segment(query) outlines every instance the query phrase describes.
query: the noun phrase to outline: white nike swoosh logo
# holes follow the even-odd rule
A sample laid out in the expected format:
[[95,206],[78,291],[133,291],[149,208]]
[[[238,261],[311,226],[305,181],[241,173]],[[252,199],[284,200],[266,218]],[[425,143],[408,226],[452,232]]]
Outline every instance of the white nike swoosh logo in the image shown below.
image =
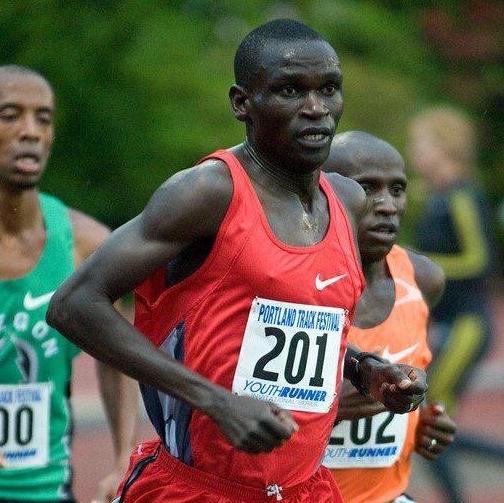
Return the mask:
[[32,297],[31,291],[25,295],[23,303],[25,309],[30,310],[34,310],[48,303],[55,292],[53,291],[36,297]]
[[400,298],[396,300],[395,305],[397,306],[405,304],[411,302],[419,301],[423,301],[423,297],[421,292],[419,289],[400,278],[394,278],[395,283],[401,286],[406,290],[406,294]]
[[390,352],[387,345],[383,351],[382,357],[388,360],[392,363],[396,363],[400,361],[407,356],[414,352],[417,347],[419,343],[417,342],[416,344],[412,345],[401,351],[394,353]]
[[321,291],[327,287],[333,284],[346,277],[348,275],[346,274],[345,274],[333,277],[326,280],[321,280],[319,274],[317,274],[315,281],[315,285],[317,289],[317,290]]

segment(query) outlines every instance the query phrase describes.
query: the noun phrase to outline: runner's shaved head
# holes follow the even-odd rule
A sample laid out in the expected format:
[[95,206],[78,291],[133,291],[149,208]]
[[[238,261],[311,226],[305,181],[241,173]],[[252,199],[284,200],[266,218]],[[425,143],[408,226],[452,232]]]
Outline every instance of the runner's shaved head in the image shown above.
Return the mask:
[[276,19],[258,27],[247,34],[240,44],[235,55],[234,65],[235,79],[237,84],[246,88],[249,86],[258,72],[261,64],[263,51],[280,43],[287,42],[298,42],[317,41],[326,42],[324,38],[316,31],[304,24],[298,21],[290,19]]
[[361,131],[351,131],[338,134],[333,138],[330,154],[322,169],[327,172],[336,172],[347,177],[351,177],[357,171],[364,166],[373,166],[378,167],[389,164],[404,164],[402,157],[398,151],[391,145],[383,140],[371,134]]
[[29,76],[38,78],[45,82],[52,92],[52,87],[45,77],[40,73],[30,68],[24,66],[11,64],[9,65],[0,65],[0,83],[7,78],[18,77],[22,77]]

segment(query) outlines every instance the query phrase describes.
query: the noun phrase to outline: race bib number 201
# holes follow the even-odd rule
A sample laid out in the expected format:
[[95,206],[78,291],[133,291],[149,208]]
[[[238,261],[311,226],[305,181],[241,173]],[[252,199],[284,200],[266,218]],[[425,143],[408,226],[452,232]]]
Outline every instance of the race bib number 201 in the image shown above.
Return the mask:
[[239,395],[245,395],[273,402],[282,408],[317,413],[325,413],[329,411],[335,396],[340,346],[345,319],[345,310],[337,308],[306,305],[256,298],[252,303],[231,391]]

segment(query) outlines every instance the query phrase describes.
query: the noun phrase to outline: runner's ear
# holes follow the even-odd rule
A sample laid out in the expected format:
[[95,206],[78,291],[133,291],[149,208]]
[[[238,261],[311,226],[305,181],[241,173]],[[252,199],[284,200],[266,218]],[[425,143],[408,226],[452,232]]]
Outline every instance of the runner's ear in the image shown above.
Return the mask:
[[233,113],[236,119],[243,122],[247,121],[248,115],[248,108],[249,100],[248,95],[244,88],[235,84],[229,89],[229,96]]

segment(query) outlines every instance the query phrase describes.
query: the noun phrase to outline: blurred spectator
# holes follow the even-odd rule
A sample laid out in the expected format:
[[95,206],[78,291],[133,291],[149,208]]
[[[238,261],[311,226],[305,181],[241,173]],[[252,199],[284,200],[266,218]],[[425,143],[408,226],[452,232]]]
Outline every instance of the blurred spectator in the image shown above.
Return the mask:
[[[491,237],[489,212],[484,196],[476,183],[476,135],[473,123],[461,112],[446,105],[425,110],[415,117],[410,128],[410,148],[414,168],[429,190],[424,210],[418,222],[416,233],[417,247],[443,268],[447,278],[445,295],[432,313],[433,324],[430,341],[435,360],[431,368],[429,383],[429,399],[445,403],[449,415],[454,414],[457,403],[478,363],[488,350],[492,334],[487,295],[486,281],[494,266],[494,250]],[[504,459],[504,450],[490,445],[482,440],[461,434],[451,449],[434,464],[434,471],[451,503],[463,501],[462,491],[456,477],[456,451],[461,448],[470,449],[482,454],[491,454]]]

